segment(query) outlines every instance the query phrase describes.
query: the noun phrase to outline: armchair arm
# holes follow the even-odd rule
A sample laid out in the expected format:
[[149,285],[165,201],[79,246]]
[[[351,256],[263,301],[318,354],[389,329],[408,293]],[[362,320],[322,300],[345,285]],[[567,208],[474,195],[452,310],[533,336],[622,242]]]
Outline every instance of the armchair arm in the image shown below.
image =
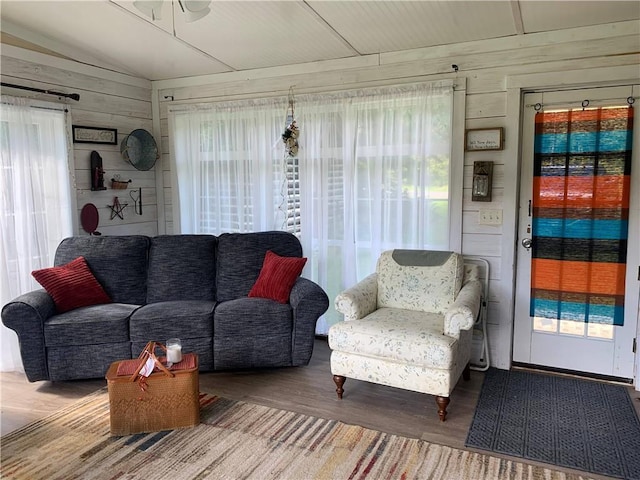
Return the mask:
[[459,337],[460,330],[466,330],[472,328],[474,324],[478,314],[482,297],[482,283],[477,280],[473,280],[466,283],[459,292],[454,302],[445,313],[444,326],[444,333],[455,338]]
[[376,310],[377,306],[377,273],[372,273],[357,284],[344,291],[337,296],[334,303],[336,310],[344,315],[344,321],[355,320],[362,318]]
[[44,320],[56,314],[55,305],[52,298],[43,290],[37,290],[22,295],[11,301],[3,307],[1,315],[4,325],[17,333],[20,347],[21,357],[27,378],[32,382],[49,378],[44,337]]
[[327,295],[320,286],[308,279],[299,277],[293,287],[289,299],[293,312],[292,362],[294,366],[304,365],[308,364],[312,354],[315,338],[315,330],[317,321],[320,316],[325,313],[329,305],[329,300]]

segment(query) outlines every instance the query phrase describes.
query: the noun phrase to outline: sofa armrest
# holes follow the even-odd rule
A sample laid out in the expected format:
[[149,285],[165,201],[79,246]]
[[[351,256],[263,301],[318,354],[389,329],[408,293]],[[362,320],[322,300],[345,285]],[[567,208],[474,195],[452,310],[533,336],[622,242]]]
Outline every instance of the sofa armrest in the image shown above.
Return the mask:
[[56,314],[55,305],[52,298],[43,290],[37,290],[22,295],[8,303],[3,307],[1,315],[3,324],[17,333],[20,347],[21,357],[27,378],[31,382],[49,379],[47,364],[44,336],[44,320]]
[[448,309],[445,313],[444,328],[444,334],[458,338],[460,330],[466,330],[473,327],[479,311],[482,298],[482,283],[477,280],[473,280],[466,283],[459,292],[454,303]]
[[338,295],[335,300],[335,308],[338,312],[343,314],[345,321],[361,319],[376,310],[377,306],[377,273],[372,273],[356,284]]
[[292,366],[307,365],[312,354],[315,338],[315,330],[317,321],[320,316],[325,313],[329,305],[329,300],[327,295],[321,287],[311,280],[299,276],[294,285],[290,294],[289,301],[293,311]]

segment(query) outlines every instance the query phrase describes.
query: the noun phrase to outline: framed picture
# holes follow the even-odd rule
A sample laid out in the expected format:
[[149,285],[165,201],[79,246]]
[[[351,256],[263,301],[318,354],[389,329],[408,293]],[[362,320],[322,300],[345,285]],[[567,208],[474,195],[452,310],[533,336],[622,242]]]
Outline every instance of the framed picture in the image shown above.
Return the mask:
[[503,130],[502,126],[497,128],[473,129],[467,129],[465,133],[465,151],[472,151],[503,150]]
[[107,144],[117,145],[117,129],[104,128],[72,125],[73,135],[73,143],[84,143]]

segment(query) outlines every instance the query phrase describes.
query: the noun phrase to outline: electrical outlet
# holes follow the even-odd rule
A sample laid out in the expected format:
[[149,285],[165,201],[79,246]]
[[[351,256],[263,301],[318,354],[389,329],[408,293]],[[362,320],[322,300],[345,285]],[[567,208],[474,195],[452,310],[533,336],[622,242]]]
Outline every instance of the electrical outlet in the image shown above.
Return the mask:
[[485,225],[502,225],[502,209],[492,209],[480,208],[479,211],[478,223]]

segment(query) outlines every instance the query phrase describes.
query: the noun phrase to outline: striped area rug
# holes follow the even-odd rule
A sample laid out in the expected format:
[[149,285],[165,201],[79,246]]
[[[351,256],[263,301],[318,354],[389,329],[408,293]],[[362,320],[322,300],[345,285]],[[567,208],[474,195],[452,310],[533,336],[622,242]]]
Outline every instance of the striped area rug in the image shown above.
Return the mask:
[[339,422],[222,398],[206,394],[201,394],[201,424],[193,428],[111,438],[109,431],[109,404],[106,390],[101,390],[58,412],[2,437],[0,477],[4,479],[111,479],[177,480],[214,479],[448,479],[519,479],[576,480],[586,478],[519,462],[509,461],[488,455],[432,444],[421,440],[405,438]]

